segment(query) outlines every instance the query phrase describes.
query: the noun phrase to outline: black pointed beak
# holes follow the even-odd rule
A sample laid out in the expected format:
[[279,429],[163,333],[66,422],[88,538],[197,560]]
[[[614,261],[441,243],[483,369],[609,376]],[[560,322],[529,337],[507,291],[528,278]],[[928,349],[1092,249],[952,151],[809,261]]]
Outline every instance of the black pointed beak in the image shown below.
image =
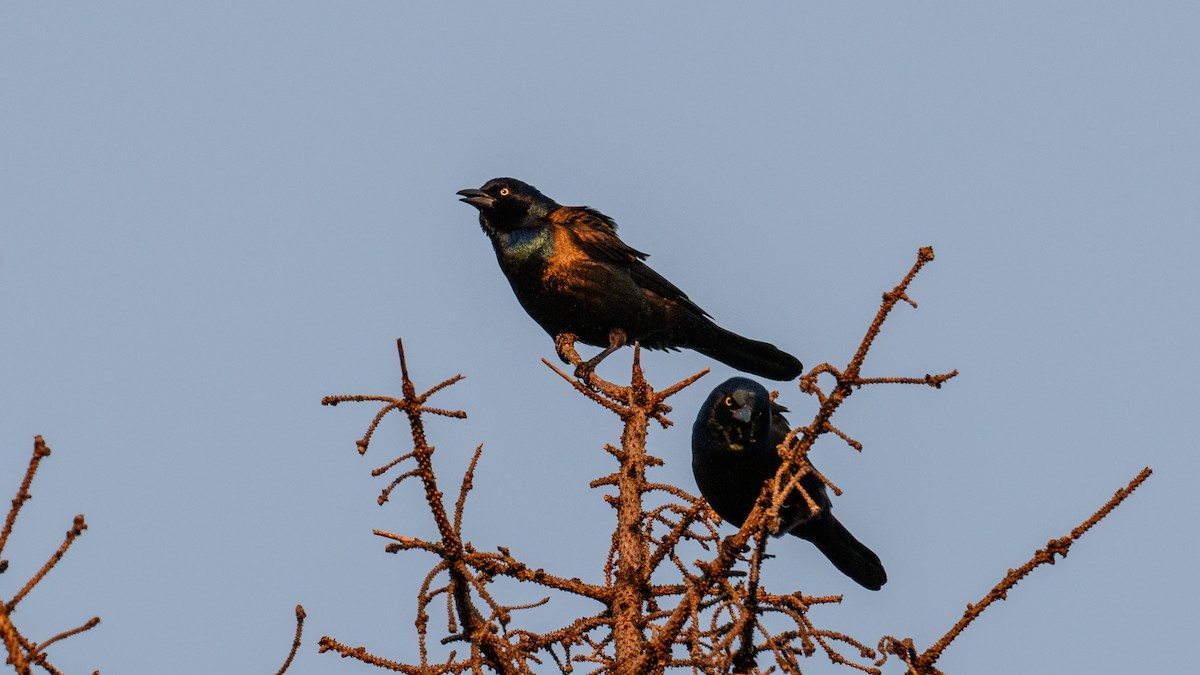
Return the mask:
[[465,189],[457,192],[456,194],[462,197],[459,201],[469,204],[481,210],[492,207],[495,201],[495,199],[481,190],[477,189]]
[[732,414],[733,418],[743,423],[749,423],[752,413],[752,405],[746,404],[736,410]]

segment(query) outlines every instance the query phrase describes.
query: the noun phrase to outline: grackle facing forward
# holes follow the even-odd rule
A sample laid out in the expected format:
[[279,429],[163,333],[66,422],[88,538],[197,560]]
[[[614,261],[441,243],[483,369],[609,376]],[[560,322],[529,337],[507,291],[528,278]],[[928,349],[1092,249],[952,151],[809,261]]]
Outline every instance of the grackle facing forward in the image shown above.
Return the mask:
[[[693,427],[692,444],[693,473],[701,493],[721,518],[740,527],[752,510],[765,483],[773,477],[783,462],[776,449],[790,430],[783,413],[787,409],[772,402],[765,388],[753,380],[735,377],[716,387],[701,408]],[[824,483],[810,472],[800,480],[800,486],[821,509],[814,517],[802,494],[797,491],[790,495],[780,508],[778,533],[786,532],[811,542],[843,573],[865,588],[878,591],[886,581],[886,573],[878,556],[852,536],[830,511],[831,505]]]
[[495,178],[481,188],[460,190],[461,201],[478,208],[481,227],[491,240],[500,265],[523,309],[553,337],[571,333],[584,343],[606,348],[582,366],[582,372],[590,372],[603,358],[633,340],[650,349],[693,349],[739,370],[775,380],[793,380],[803,371],[799,360],[768,343],[747,339],[717,326],[702,309],[677,288],[643,262],[647,255],[625,244],[616,234],[616,221],[589,207],[561,206],[531,186],[513,178]]

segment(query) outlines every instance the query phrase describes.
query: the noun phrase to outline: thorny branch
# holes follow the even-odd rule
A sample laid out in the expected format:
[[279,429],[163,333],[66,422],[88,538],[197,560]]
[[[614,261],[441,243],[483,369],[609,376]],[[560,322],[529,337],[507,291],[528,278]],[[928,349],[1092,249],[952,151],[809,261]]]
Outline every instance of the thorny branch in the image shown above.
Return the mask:
[[[373,476],[398,471],[377,499],[383,505],[391,491],[411,478],[420,482],[440,537],[436,542],[378,530],[392,553],[419,549],[437,557],[418,592],[416,621],[420,663],[413,666],[389,660],[324,636],[319,651],[332,651],[392,671],[425,675],[490,671],[501,673],[544,672],[549,663],[565,674],[584,664],[595,674],[655,673],[681,667],[702,673],[800,672],[799,660],[821,652],[834,663],[869,673],[879,673],[878,652],[850,635],[816,626],[809,610],[841,600],[841,596],[808,596],[798,591],[780,595],[762,588],[760,573],[772,527],[786,495],[800,489],[800,478],[812,472],[837,495],[842,491],[807,462],[807,454],[821,434],[832,433],[860,452],[863,446],[830,422],[836,410],[859,387],[877,384],[916,384],[939,388],[958,372],[912,377],[862,377],[863,364],[887,317],[901,300],[916,308],[907,289],[934,254],[927,246],[899,284],[887,293],[852,358],[842,369],[822,363],[800,378],[799,389],[815,398],[819,408],[808,425],[793,429],[778,449],[785,462],[763,489],[754,509],[737,533],[721,538],[717,518],[704,501],[675,486],[649,481],[646,470],[664,463],[645,450],[651,420],[666,428],[672,424],[666,399],[704,376],[706,369],[659,392],[650,387],[641,369],[639,348],[635,345],[630,383],[622,387],[581,368],[577,378],[542,360],[576,391],[618,416],[624,426],[619,447],[604,445],[619,467],[590,483],[616,511],[616,524],[601,583],[589,583],[532,567],[501,546],[495,551],[480,551],[462,536],[463,513],[482,447],[477,447],[464,476],[451,515],[439,488],[423,426],[423,413],[463,418],[464,412],[426,406],[429,397],[463,378],[455,375],[417,396],[399,340],[403,396],[339,396],[323,398],[323,404],[370,401],[383,404],[356,445],[364,454],[378,425],[393,409],[405,412],[412,432],[412,448],[374,471]],[[548,597],[533,603],[506,605],[496,598],[489,586],[501,576],[597,602],[596,612],[542,633],[512,626],[515,613],[553,601]],[[443,661],[432,660],[428,648],[430,608],[444,600],[447,633],[441,644],[463,643],[468,653],[451,652]],[[953,631],[931,651],[917,657],[908,642],[885,638],[878,651],[900,654],[907,664],[931,664],[957,632]],[[584,361],[574,349],[575,336],[561,335],[554,340],[560,359],[578,368]],[[834,386],[827,393],[817,382],[822,373],[833,376]],[[1065,554],[1066,543],[1048,554]],[[818,506],[805,494],[812,510]]]
[[303,625],[306,618],[306,613],[301,605],[297,605],[295,611],[297,625],[292,646],[281,668],[277,671],[276,675],[284,675],[293,662],[302,640]]
[[[795,619],[797,623],[795,638],[806,638],[812,631],[807,624],[807,606],[799,593],[783,597],[785,605],[794,601],[799,610],[778,604],[764,603],[762,598],[748,596],[746,589],[728,586],[724,581],[739,562],[745,561],[743,554],[752,538],[761,540],[766,537],[784,499],[794,489],[799,489],[799,480],[804,474],[815,471],[804,459],[821,433],[833,432],[859,450],[862,446],[829,424],[833,413],[856,388],[879,381],[862,379],[859,374],[869,350],[896,303],[902,299],[916,307],[907,294],[908,286],[923,267],[934,258],[932,248],[920,249],[916,263],[894,289],[884,294],[881,306],[849,364],[841,371],[829,364],[821,364],[800,379],[801,391],[817,396],[820,406],[812,422],[791,432],[780,449],[785,461],[772,482],[765,486],[756,506],[737,533],[722,540],[716,558],[697,565],[701,573],[688,586],[675,609],[656,636],[647,646],[642,659],[643,664],[653,663],[668,654],[683,634],[685,624],[704,600],[724,585],[726,597],[742,608],[748,602],[763,604],[763,611],[778,611]],[[763,635],[764,641],[755,648],[748,633],[743,632],[742,645],[735,650],[730,646],[723,650],[723,664],[727,667],[736,665],[744,669],[753,664],[752,654],[770,651],[784,672],[799,672],[795,657],[812,655],[812,646],[808,639],[795,640]],[[831,660],[872,672],[877,670],[850,662],[833,648],[826,637],[859,647],[857,643],[835,633],[824,634],[813,634]],[[910,380],[937,387],[958,373],[954,372],[922,378],[881,378],[889,383]],[[833,373],[837,382],[832,392],[827,396],[816,383],[820,373]],[[865,647],[858,650],[864,658],[874,658],[874,653]],[[827,480],[821,477],[837,495],[841,492]],[[805,495],[811,509],[816,506],[811,497]],[[761,563],[751,561],[752,567]]]
[[909,672],[915,675],[941,675],[934,665],[948,645],[993,602],[1007,600],[1007,593],[1035,568],[1045,564],[1055,565],[1055,555],[1065,558],[1072,544],[1110,513],[1147,479],[1153,472],[1147,466],[1125,486],[1116,492],[1108,502],[1066,536],[1049,541],[1045,547],[1036,551],[1030,560],[1017,569],[1009,569],[1005,577],[977,603],[967,605],[960,620],[944,635],[929,648],[920,654],[917,653],[911,638],[900,639],[886,635],[880,640],[879,649],[884,655],[877,665],[882,665],[890,654],[898,656],[908,667]]
[[[36,587],[64,556],[71,545],[87,528],[83,515],[77,515],[60,546],[41,567],[12,598],[6,601],[0,598],[0,637],[3,641],[7,655],[6,662],[22,675],[32,672],[31,667],[36,665],[52,675],[58,675],[59,671],[49,662],[46,650],[50,645],[93,628],[101,622],[96,616],[79,626],[62,632],[39,643],[30,642],[14,625],[12,616],[17,607],[32,589]],[[24,477],[13,500],[0,535],[0,553],[1,555],[23,505],[31,498],[30,487],[43,459],[51,455],[51,451],[40,436],[36,436],[33,451]],[[0,560],[0,574],[7,570],[7,560]]]
[[[463,378],[455,375],[418,396],[408,373],[402,342],[396,341],[401,362],[403,398],[376,396],[340,396],[323,398],[323,404],[332,405],[348,401],[377,401],[385,404],[357,444],[360,453],[367,452],[372,435],[385,414],[396,409],[406,413],[412,433],[413,449],[375,471],[376,476],[410,460],[415,466],[393,481],[378,498],[382,505],[391,490],[410,477],[421,480],[428,505],[441,539],[435,543],[380,531],[375,533],[393,541],[388,548],[391,553],[415,548],[437,554],[439,561],[428,575],[418,601],[418,632],[421,664],[412,668],[371,655],[361,649],[349,649],[327,636],[320,641],[320,651],[333,650],[350,657],[401,672],[428,673],[459,673],[485,666],[499,673],[527,672],[533,652],[549,648],[551,644],[532,634],[518,633],[514,642],[502,635],[512,613],[528,606],[504,606],[493,599],[486,586],[499,575],[602,601],[611,595],[606,588],[552,575],[518,561],[505,548],[494,552],[478,551],[461,537],[462,516],[482,445],[477,450],[461,484],[453,515],[449,514],[432,465],[433,447],[427,444],[421,417],[424,412],[465,419],[465,413],[424,406],[428,397]],[[430,663],[427,649],[428,609],[435,598],[446,595],[451,641],[464,641],[472,648],[470,657],[437,664]],[[445,576],[445,585],[430,589],[435,578]],[[577,638],[573,634],[554,640],[570,642]],[[488,607],[487,614],[480,610],[480,602]]]

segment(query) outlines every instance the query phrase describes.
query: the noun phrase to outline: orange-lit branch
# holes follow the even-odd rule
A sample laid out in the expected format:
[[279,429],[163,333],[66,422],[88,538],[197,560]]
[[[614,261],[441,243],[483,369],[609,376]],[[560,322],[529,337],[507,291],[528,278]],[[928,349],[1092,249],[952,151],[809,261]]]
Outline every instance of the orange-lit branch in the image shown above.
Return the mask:
[[1007,599],[1007,594],[1022,579],[1038,566],[1055,563],[1055,556],[1065,557],[1072,544],[1119,505],[1153,473],[1147,466],[1125,486],[1116,492],[1108,502],[1064,537],[1048,541],[1046,547],[1036,551],[1030,560],[1018,568],[1009,570],[1005,577],[976,604],[968,604],[959,621],[944,635],[928,649],[918,655],[910,638],[901,640],[888,635],[881,639],[879,647],[884,656],[879,663],[883,663],[889,654],[897,655],[915,675],[935,675],[940,672],[933,666],[943,652],[956,637],[985,610],[994,602]]

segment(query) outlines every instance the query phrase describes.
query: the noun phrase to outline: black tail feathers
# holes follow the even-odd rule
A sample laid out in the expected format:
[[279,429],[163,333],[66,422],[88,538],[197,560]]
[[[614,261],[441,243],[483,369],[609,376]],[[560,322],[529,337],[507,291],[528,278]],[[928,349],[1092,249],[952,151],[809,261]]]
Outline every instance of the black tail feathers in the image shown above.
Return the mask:
[[705,319],[707,330],[695,331],[701,335],[689,347],[724,364],[741,371],[777,381],[789,381],[797,378],[803,372],[803,365],[797,358],[768,343],[746,338],[719,327]]
[[790,532],[794,535],[812,542],[833,564],[837,569],[860,585],[870,590],[879,590],[887,581],[886,572],[878,556],[854,537],[832,514],[826,511],[817,518]]

